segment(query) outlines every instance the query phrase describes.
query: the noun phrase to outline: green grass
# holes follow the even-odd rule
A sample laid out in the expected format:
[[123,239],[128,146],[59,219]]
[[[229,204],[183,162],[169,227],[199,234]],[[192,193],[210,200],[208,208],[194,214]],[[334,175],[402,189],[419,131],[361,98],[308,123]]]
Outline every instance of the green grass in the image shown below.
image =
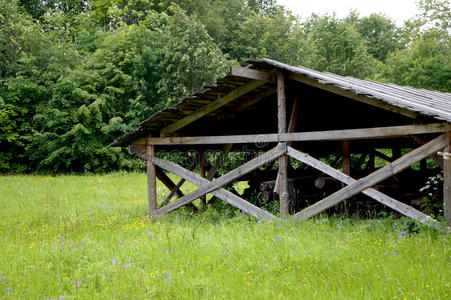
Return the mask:
[[[312,299],[451,299],[450,236],[422,227],[417,233],[411,232],[399,238],[397,233],[404,230],[404,220],[381,220],[355,221],[330,218],[299,222],[287,221],[282,223],[265,220],[260,222],[235,210],[219,211],[211,209],[204,213],[192,215],[188,210],[180,210],[154,221],[146,219],[146,178],[144,174],[115,173],[103,176],[64,176],[52,177],[30,176],[0,176],[0,298],[29,299],[59,298],[61,294],[66,299],[123,298],[155,298],[170,299],[191,298],[226,299]],[[187,185],[183,189],[192,190],[193,186]]]

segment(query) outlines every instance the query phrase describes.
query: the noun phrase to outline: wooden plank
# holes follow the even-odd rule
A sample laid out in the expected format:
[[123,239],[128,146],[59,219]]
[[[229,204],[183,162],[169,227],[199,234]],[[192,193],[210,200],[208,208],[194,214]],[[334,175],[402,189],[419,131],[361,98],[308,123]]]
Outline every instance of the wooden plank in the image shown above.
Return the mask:
[[[389,207],[394,210],[399,212],[402,214],[412,218],[424,224],[438,229],[440,226],[439,222],[412,207],[390,197],[372,188],[368,188],[362,192],[364,194]],[[288,154],[292,157],[342,182],[348,185],[356,183],[357,181],[349,176],[312,157],[305,153],[299,151],[288,146]]]
[[[173,190],[176,186],[176,184],[163,172],[161,168],[157,167],[156,168],[156,175],[159,180],[170,190]],[[179,190],[176,191],[176,192],[179,197],[182,197],[184,194]]]
[[[448,156],[448,159],[443,158],[443,169],[444,173],[443,177],[444,181],[443,186],[444,213],[444,216],[448,226],[451,226],[451,160]],[[448,140],[448,144],[445,150],[447,153],[451,153],[451,146],[450,142],[451,140],[451,132],[447,133]]]
[[[373,128],[321,131],[286,133],[268,134],[264,135],[266,141],[269,142],[309,141],[356,140],[393,138],[418,134],[426,134],[447,132],[451,130],[451,125],[446,123],[432,123],[434,124],[412,125],[381,127]],[[144,145],[148,144],[159,145],[178,145],[223,144],[239,144],[254,143],[263,136],[260,134],[256,135],[240,135],[218,136],[179,137],[149,138],[143,138],[133,141],[131,145]]]
[[374,154],[379,157],[388,162],[393,162],[395,159],[391,157],[389,157],[381,152],[377,150],[373,150]]
[[[443,171],[444,166],[443,163],[443,157],[437,154],[438,153],[434,153],[429,156]],[[423,145],[428,142],[427,141],[426,139],[420,136],[414,136],[414,140],[417,144],[422,145]],[[395,151],[394,154],[395,159],[401,152],[401,149]],[[398,152],[399,150],[399,154]]]
[[[288,200],[289,200],[287,175],[288,169],[288,155],[283,155],[279,157],[278,164],[278,171],[277,178],[279,179],[278,186],[279,190],[280,212],[281,217],[287,216],[289,213],[289,205]],[[285,81],[285,77],[283,71],[279,71],[277,78],[277,105],[278,127],[278,134],[285,133],[287,129],[286,112],[286,100]],[[285,146],[286,148],[286,143],[284,143]]]
[[[146,160],[150,160],[156,165],[162,168],[191,182],[197,186],[204,186],[210,183],[207,179],[203,178],[196,174],[183,168],[177,164],[172,162],[149,156],[144,152],[140,151],[137,149],[131,148],[132,152],[137,154],[140,158]],[[213,195],[257,218],[265,218],[278,219],[278,218],[266,211],[250,203],[228,191],[221,188],[211,192]]]
[[335,205],[351,197],[401,171],[431,154],[447,146],[448,142],[446,135],[442,135],[437,138],[418,148],[391,163],[363,178],[316,203],[296,214],[295,216],[299,219],[303,220],[311,217],[322,211]]
[[344,89],[331,84],[328,84],[320,82],[316,79],[311,78],[305,75],[293,73],[290,72],[288,78],[311,86],[316,87],[329,92],[367,104],[381,108],[385,110],[391,111],[395,113],[403,115],[414,119],[420,116],[420,113],[410,111],[406,109],[392,105],[384,101],[369,97],[359,94],[354,93],[353,91]]
[[266,83],[263,81],[257,80],[253,80],[248,83],[241,86],[224,96],[208,104],[202,108],[191,114],[175,122],[160,131],[162,136],[169,134],[178,130],[207,115],[213,111],[248,93]]
[[259,156],[255,158],[235,169],[224,175],[192,192],[160,209],[151,214],[155,216],[160,216],[168,212],[178,208],[208,193],[213,191],[251,171],[259,167],[264,164],[273,160],[286,153],[286,145],[279,144],[278,146]]
[[232,147],[232,144],[228,144],[224,146],[224,147],[215,161],[215,162],[208,172],[207,176],[207,180],[211,181],[214,177],[221,166],[225,160]]
[[[200,175],[202,178],[206,178],[205,163],[206,163],[205,158],[205,152],[206,151],[202,150],[200,152]],[[206,207],[206,195],[204,195],[199,198],[200,200],[200,207],[199,205],[200,211],[204,211]]]
[[[156,182],[156,173],[155,166],[151,161],[147,161],[147,176],[148,198],[148,204],[149,212],[152,213],[156,211],[157,209],[157,203]],[[154,157],[155,153],[155,150],[153,145],[148,145],[147,148],[147,156],[152,157]]]
[[268,82],[276,82],[276,79],[274,75],[262,71],[246,68],[245,68],[238,66],[231,66],[230,71],[228,75],[254,80],[258,80]]
[[350,176],[351,174],[351,166],[350,147],[350,142],[346,140],[342,142],[342,156],[343,154],[342,165],[343,173]]
[[[172,198],[176,193],[180,196],[178,197],[183,197],[184,195],[180,190],[181,186],[185,183],[186,180],[183,178],[181,178],[177,184],[171,189],[169,194],[168,195],[162,202],[159,206],[158,208],[160,208],[167,204]],[[195,166],[193,165],[190,169],[191,172],[193,170]],[[180,193],[180,194],[178,193],[179,191]]]
[[[159,180],[171,191],[175,191],[179,197],[183,197],[184,195],[176,185],[164,172],[161,168],[157,167],[156,168],[156,175]],[[190,203],[185,206],[195,210],[193,211],[197,211],[197,207],[194,204]],[[158,207],[159,208],[165,206],[168,201],[164,200]]]
[[[291,133],[295,131],[297,123],[299,108],[298,102],[298,98],[297,95],[294,99],[294,102],[287,131],[289,133]],[[276,182],[274,186],[274,193],[279,193],[279,186],[280,178],[278,173],[277,175]],[[293,142],[287,142],[287,146],[291,146]]]

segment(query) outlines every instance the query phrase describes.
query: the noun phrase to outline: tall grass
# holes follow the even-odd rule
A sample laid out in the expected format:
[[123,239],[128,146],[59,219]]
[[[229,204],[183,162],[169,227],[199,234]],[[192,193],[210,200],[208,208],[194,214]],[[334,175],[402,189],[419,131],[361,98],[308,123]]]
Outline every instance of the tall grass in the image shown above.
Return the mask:
[[[306,222],[257,220],[233,209],[210,210],[199,215],[183,209],[153,221],[146,217],[146,179],[144,174],[117,173],[103,176],[65,176],[51,177],[29,176],[0,176],[0,298],[66,299],[133,298],[190,299],[194,298],[223,299],[272,299],[276,298],[309,299],[451,299],[450,236],[422,227],[416,232],[408,219],[396,220],[389,219],[360,221],[321,217]],[[190,190],[194,187],[187,185],[183,188]]]

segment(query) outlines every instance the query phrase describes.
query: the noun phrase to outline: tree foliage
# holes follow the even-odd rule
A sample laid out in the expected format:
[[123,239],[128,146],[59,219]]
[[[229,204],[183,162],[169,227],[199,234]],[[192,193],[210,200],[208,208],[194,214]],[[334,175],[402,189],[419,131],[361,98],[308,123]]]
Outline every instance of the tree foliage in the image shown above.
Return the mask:
[[419,13],[403,26],[397,26],[388,17],[377,14],[361,17],[356,11],[341,19],[333,15],[315,16],[302,20],[272,0],[45,0],[0,0],[0,172],[105,172],[118,169],[136,169],[141,165],[122,149],[107,147],[115,138],[135,128],[139,122],[188,94],[194,92],[224,73],[230,63],[245,65],[247,60],[267,57],[287,63],[359,78],[369,78],[450,92],[450,9],[448,0],[422,0],[418,2]]

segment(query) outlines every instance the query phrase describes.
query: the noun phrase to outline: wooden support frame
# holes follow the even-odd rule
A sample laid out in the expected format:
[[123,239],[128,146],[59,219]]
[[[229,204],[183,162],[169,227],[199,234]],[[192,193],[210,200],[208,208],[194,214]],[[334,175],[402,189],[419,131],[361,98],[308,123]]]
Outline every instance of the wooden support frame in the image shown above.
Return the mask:
[[349,176],[351,175],[351,157],[350,142],[347,140],[342,142],[342,154],[343,158],[342,161],[342,165],[343,173]]
[[[147,153],[140,151],[140,146],[131,146],[130,151],[138,155],[142,160],[149,160],[156,165],[189,181],[198,187],[214,183],[210,181],[188,170],[187,170],[175,163],[147,155]],[[256,206],[228,191],[219,187],[218,189],[210,192],[215,196],[253,216],[257,218],[261,218],[278,219],[278,218],[266,211]]]
[[161,136],[165,136],[178,130],[205,116],[221,107],[242,96],[263,85],[267,82],[263,81],[257,80],[253,80],[241,86],[224,96],[208,104],[200,109],[181,119],[164,128],[160,132]]
[[156,216],[160,216],[168,212],[178,208],[186,204],[191,202],[196,199],[221,187],[226,184],[259,167],[262,165],[278,158],[282,155],[286,153],[286,145],[280,144],[279,145],[267,152],[253,159],[237,168],[222,176],[213,181],[209,181],[209,183],[200,187],[200,188],[154,212],[152,215]]
[[[444,156],[443,163],[443,169],[444,173],[443,178],[444,181],[443,186],[444,213],[445,220],[446,220],[448,225],[451,226],[451,159],[446,159]],[[446,135],[448,139],[448,143],[445,150],[446,154],[451,152],[451,132],[448,132]]]
[[[156,182],[156,169],[154,164],[149,160],[148,162],[147,160],[147,176],[148,198],[148,204],[149,212],[152,213],[157,210],[157,203]],[[150,157],[154,157],[155,153],[155,149],[153,145],[149,145],[148,147],[147,145],[147,155]]]
[[229,75],[248,79],[264,81],[273,83],[277,81],[274,75],[261,71],[253,69],[246,68],[238,66],[231,66],[229,73]]
[[[447,135],[442,135],[398,159],[369,175],[353,183],[331,195],[296,214],[295,217],[301,220],[309,218],[316,214],[325,210],[373,186],[391,176],[401,171],[431,154],[436,152],[444,147],[448,146],[449,142]],[[288,153],[292,157],[296,154],[290,146]]]
[[[451,131],[451,124],[443,123],[433,123],[431,124],[394,126],[384,127],[338,130],[286,133],[268,134],[264,135],[265,139],[268,143],[311,141],[329,141],[352,140],[380,139],[401,137],[421,134],[442,133]],[[193,145],[216,144],[239,144],[254,143],[263,137],[261,134],[255,134],[253,135],[208,136],[188,137],[167,137],[161,138],[155,137],[136,139],[131,145]]]
[[[289,213],[289,206],[288,179],[287,181],[288,173],[288,155],[280,155],[278,162],[278,172],[277,177],[279,180],[277,184],[279,190],[280,212],[281,217],[287,216]],[[286,101],[285,80],[285,76],[283,72],[279,71],[277,75],[277,101],[278,123],[278,133],[281,134],[286,133],[287,128],[286,113]],[[283,145],[286,147],[286,141]]]
[[[162,202],[158,207],[159,208],[160,208],[167,204],[172,198],[176,193],[179,197],[183,197],[184,196],[183,192],[180,191],[181,186],[185,183],[186,180],[183,178],[181,178],[177,184],[172,188],[171,187],[170,192],[168,195]],[[193,170],[195,166],[194,165],[188,170],[192,171]]]
[[[432,218],[410,206],[396,200],[372,188],[368,188],[362,192],[364,194],[400,213],[416,220],[424,224],[435,228],[439,228],[439,223]],[[356,183],[358,181],[351,177],[308,155],[295,149],[288,147],[288,155],[299,161],[308,165],[348,185]]]

